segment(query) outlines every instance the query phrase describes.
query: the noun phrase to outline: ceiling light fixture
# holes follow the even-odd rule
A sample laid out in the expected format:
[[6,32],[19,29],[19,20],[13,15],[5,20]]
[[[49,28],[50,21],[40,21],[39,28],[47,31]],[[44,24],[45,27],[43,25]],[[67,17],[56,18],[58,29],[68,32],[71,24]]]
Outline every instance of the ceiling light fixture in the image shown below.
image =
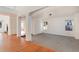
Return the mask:
[[49,16],[52,16],[52,13],[50,13]]

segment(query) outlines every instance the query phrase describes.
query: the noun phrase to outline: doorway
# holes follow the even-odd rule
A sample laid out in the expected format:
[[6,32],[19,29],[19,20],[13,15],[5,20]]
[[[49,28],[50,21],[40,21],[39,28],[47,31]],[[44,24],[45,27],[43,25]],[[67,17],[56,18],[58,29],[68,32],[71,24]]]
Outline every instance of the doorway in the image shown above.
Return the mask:
[[26,37],[25,31],[24,28],[25,30],[24,25],[24,20],[21,20],[21,37]]

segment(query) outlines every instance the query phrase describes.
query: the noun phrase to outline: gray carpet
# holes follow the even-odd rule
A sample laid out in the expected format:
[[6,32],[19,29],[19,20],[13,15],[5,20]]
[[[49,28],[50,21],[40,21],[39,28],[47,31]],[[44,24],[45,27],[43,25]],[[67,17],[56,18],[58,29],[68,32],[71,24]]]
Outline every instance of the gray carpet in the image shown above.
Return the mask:
[[45,47],[49,47],[48,48],[56,50],[58,52],[79,52],[79,40],[74,39],[73,37],[69,37],[57,35],[48,34],[42,33],[43,34],[33,35],[32,38],[33,42]]

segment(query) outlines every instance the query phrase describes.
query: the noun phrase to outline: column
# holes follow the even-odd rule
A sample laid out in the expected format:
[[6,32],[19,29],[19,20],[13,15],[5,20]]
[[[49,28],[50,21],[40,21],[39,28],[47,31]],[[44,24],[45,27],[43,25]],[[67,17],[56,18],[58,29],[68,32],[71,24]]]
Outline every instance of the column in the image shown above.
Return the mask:
[[19,16],[17,18],[17,36],[20,37],[21,35],[21,20]]
[[79,39],[79,13],[77,13],[76,15],[75,13],[74,20],[74,35],[75,39]]
[[29,13],[27,13],[25,19],[25,23],[24,23],[26,36],[26,41],[32,41],[31,36],[31,30],[30,26],[31,28],[29,18]]
[[16,28],[17,22],[17,16],[15,15],[11,15],[9,19],[8,26],[8,35],[17,34],[16,31],[17,33],[17,26]]

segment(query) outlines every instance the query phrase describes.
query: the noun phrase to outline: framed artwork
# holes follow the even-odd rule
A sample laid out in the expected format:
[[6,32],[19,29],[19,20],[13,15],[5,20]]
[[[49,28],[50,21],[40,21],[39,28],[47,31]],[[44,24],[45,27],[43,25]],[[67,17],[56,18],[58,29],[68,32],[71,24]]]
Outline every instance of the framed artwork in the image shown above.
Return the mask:
[[48,24],[48,22],[46,21],[44,21],[44,25],[42,26],[47,26]]
[[47,30],[48,26],[48,22],[46,21],[44,21],[42,25],[42,27],[44,31]]
[[0,20],[0,28],[2,28],[2,22]]
[[65,24],[66,22],[65,27],[65,31],[72,31],[73,30],[72,21],[73,20],[65,20]]

